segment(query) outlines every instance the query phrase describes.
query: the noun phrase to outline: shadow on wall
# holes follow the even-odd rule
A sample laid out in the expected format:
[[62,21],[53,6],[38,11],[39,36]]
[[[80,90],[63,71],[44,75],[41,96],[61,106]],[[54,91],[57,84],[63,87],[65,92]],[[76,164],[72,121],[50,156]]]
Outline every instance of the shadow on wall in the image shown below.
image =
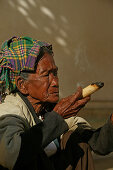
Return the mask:
[[[14,11],[18,13],[19,12],[25,19],[31,27],[37,30],[42,30],[46,33],[52,36],[53,32],[56,32],[56,37],[54,37],[56,42],[62,46],[65,47],[67,46],[66,38],[68,37],[66,30],[66,27],[68,30],[68,21],[66,17],[61,13],[61,14],[54,11],[54,9],[51,10],[51,4],[47,2],[49,1],[38,0],[40,1],[32,0],[8,0],[7,2],[9,6],[13,9],[14,9],[13,13]],[[58,3],[54,1],[54,6],[52,5],[54,8],[58,6]],[[64,26],[65,30],[63,28]],[[52,3],[53,5],[53,2]]]
[[81,0],[71,1],[65,0],[60,1],[54,0],[50,1],[46,0],[1,0],[0,3],[0,22],[2,23],[0,27],[1,35],[1,43],[12,36],[17,35],[25,35],[30,36],[37,39],[45,40],[53,44],[55,54],[55,59],[57,64],[59,68],[60,86],[61,90],[60,91],[61,98],[62,97],[69,95],[76,91],[76,87],[80,86],[84,87],[90,83],[97,81],[102,81],[106,84],[106,88],[104,88],[104,93],[98,93],[94,100],[102,100],[104,99],[109,100],[113,100],[113,97],[109,95],[111,93],[113,84],[112,75],[113,69],[112,65],[113,59],[113,52],[112,48],[113,38],[113,26],[112,22],[113,18],[113,1],[109,0],[99,0],[94,1],[88,0],[87,1]]
[[[0,3],[0,20],[2,23],[1,29],[0,29],[2,33],[1,38],[1,43],[12,36],[17,35],[22,36],[20,35],[25,35],[30,36],[37,39],[37,38],[43,40],[47,41],[53,44],[53,47],[59,46],[57,47],[60,48],[60,56],[63,52],[62,56],[66,56],[65,60],[70,54],[71,56],[71,52],[69,48],[68,49],[68,44],[70,40],[68,32],[69,30],[69,22],[63,11],[61,6],[60,6],[56,0],[54,0],[50,3],[49,4],[47,0],[8,0],[4,1],[2,0]],[[64,57],[60,59],[60,63],[63,63],[64,59]],[[58,56],[58,62],[59,58]]]
[[[96,101],[101,101],[103,107],[106,102],[113,102],[113,75],[112,77],[113,69],[113,14],[113,0],[75,0],[60,0],[62,1],[54,0],[51,1],[47,0],[0,0],[0,28],[1,36],[0,43],[14,35],[20,36],[21,35],[25,35],[30,36],[37,39],[45,40],[53,44],[55,54],[55,59],[57,64],[59,68],[60,88],[60,96],[63,97],[71,94],[76,91],[77,86],[81,86],[84,87],[92,82],[101,81],[101,80],[105,83],[105,87],[95,94],[93,100]],[[103,109],[99,110],[101,104],[95,106],[96,110],[94,108],[94,103],[92,108],[87,109],[80,112],[80,115],[88,120],[94,127],[98,127],[104,124],[110,113],[112,113],[113,107],[111,103],[107,110]],[[104,170],[99,164],[96,170]]]

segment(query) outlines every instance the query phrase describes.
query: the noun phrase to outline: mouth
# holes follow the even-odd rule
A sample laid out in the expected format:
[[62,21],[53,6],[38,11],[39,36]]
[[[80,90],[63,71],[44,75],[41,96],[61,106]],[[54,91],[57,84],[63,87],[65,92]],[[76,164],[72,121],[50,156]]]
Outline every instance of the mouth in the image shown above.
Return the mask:
[[56,94],[54,95],[59,95],[59,92],[52,92],[48,94],[53,95]]
[[57,90],[50,91],[49,94],[52,95],[59,95],[59,90],[55,89]]
[[53,88],[50,88],[48,92],[49,92],[49,95],[58,96],[59,96],[59,88],[55,87],[51,87]]

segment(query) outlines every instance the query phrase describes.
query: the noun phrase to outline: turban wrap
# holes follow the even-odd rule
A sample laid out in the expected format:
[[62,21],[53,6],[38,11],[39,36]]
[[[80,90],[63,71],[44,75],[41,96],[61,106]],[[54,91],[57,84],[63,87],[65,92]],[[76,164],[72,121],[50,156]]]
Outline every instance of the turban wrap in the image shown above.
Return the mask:
[[32,38],[28,37],[13,37],[9,40],[4,42],[1,49],[0,60],[0,82],[5,82],[5,86],[8,91],[11,92],[15,90],[16,86],[15,81],[15,77],[21,73],[23,71],[34,71],[36,61],[40,51],[40,48],[44,46],[52,50],[52,46],[49,44],[48,43],[37,40],[33,40]]

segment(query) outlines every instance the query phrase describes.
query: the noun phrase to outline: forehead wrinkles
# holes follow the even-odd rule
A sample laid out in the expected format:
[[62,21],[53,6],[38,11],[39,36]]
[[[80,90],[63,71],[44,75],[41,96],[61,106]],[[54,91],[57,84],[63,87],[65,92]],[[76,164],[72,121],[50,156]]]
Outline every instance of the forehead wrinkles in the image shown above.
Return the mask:
[[37,66],[37,70],[36,71],[37,73],[41,72],[42,73],[50,70],[57,69],[56,64],[55,66],[55,62],[53,58],[50,54],[46,54],[46,56],[45,54],[39,62]]

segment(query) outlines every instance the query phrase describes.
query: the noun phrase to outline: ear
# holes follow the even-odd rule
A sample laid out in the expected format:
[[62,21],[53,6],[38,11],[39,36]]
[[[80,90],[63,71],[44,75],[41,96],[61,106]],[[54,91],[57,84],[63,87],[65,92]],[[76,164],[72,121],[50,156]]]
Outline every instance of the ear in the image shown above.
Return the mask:
[[21,76],[17,76],[15,79],[16,83],[16,85],[19,91],[23,94],[28,94],[27,87],[27,81],[22,78]]

